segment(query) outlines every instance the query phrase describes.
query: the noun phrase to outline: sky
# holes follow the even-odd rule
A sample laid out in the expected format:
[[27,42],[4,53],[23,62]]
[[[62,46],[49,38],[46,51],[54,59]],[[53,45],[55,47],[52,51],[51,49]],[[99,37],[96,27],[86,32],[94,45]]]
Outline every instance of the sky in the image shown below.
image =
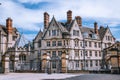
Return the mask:
[[66,21],[66,12],[69,10],[71,10],[73,15],[72,16],[74,20],[75,16],[81,16],[82,18],[83,26],[93,27],[93,23],[96,21],[100,27],[101,25],[105,27],[108,25],[113,35],[116,39],[116,40],[120,40],[120,4],[120,0],[0,0],[1,5],[0,6],[0,24],[6,25],[6,19],[9,17],[13,19],[13,26],[16,27],[19,31],[19,32],[24,34],[25,38],[30,41],[32,41],[35,37],[41,28],[42,31],[43,29],[43,14],[44,12],[48,12],[50,16],[50,21],[54,14],[54,18],[55,17],[57,21]]

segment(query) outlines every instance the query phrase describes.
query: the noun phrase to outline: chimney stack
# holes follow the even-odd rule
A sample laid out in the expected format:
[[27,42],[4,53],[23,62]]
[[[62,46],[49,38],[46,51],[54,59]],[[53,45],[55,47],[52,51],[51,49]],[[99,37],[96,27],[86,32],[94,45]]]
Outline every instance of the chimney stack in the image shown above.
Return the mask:
[[44,29],[47,29],[49,24],[49,15],[46,11],[44,14]]
[[12,20],[13,19],[9,18],[7,19],[6,20],[6,25],[8,33],[12,33],[13,28],[12,27]]
[[80,16],[76,16],[75,18],[80,28],[81,26],[82,28],[82,18]]
[[70,10],[68,11],[67,12],[67,23],[71,23],[72,19],[72,11]]
[[98,34],[98,27],[97,22],[94,22],[94,28],[95,34]]

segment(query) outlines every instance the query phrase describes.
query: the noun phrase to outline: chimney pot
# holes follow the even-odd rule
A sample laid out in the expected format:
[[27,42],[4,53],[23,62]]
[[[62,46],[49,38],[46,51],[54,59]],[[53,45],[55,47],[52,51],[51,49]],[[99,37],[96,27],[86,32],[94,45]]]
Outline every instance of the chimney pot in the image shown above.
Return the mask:
[[13,28],[12,27],[12,20],[13,19],[9,18],[7,19],[6,20],[6,25],[8,33],[12,33]]
[[95,34],[98,34],[98,27],[97,22],[94,22],[94,28]]

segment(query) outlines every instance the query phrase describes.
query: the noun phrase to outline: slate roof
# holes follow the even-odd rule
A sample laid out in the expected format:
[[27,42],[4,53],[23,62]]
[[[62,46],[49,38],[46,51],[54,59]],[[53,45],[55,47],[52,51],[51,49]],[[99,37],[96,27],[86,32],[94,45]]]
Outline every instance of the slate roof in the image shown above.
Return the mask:
[[100,26],[99,33],[100,39],[103,39],[105,34],[108,27],[107,28],[101,27]]
[[41,38],[43,34],[44,33],[40,30],[37,35],[33,41],[36,42],[38,37],[40,37]]
[[75,20],[72,20],[70,24],[66,23],[65,24],[66,29],[69,31],[70,31],[73,25]]
[[82,33],[87,32],[89,34],[93,34],[94,33],[94,29],[92,28],[84,27],[82,27],[80,28]]
[[58,25],[60,29],[63,33],[69,33],[67,29],[59,22],[57,22]]

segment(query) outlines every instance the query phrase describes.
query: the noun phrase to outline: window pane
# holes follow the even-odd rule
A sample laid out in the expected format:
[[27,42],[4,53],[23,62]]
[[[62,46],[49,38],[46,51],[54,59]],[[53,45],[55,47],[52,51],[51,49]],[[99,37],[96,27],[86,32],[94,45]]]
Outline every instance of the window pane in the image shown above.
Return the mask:
[[47,41],[47,46],[50,46],[50,41]]
[[52,36],[56,36],[56,30],[52,30]]
[[58,46],[62,46],[62,41],[58,41]]
[[56,46],[56,41],[52,41],[52,46]]
[[56,51],[53,51],[52,54],[53,57],[57,56],[56,55]]
[[78,69],[79,65],[79,61],[76,61],[76,66]]

